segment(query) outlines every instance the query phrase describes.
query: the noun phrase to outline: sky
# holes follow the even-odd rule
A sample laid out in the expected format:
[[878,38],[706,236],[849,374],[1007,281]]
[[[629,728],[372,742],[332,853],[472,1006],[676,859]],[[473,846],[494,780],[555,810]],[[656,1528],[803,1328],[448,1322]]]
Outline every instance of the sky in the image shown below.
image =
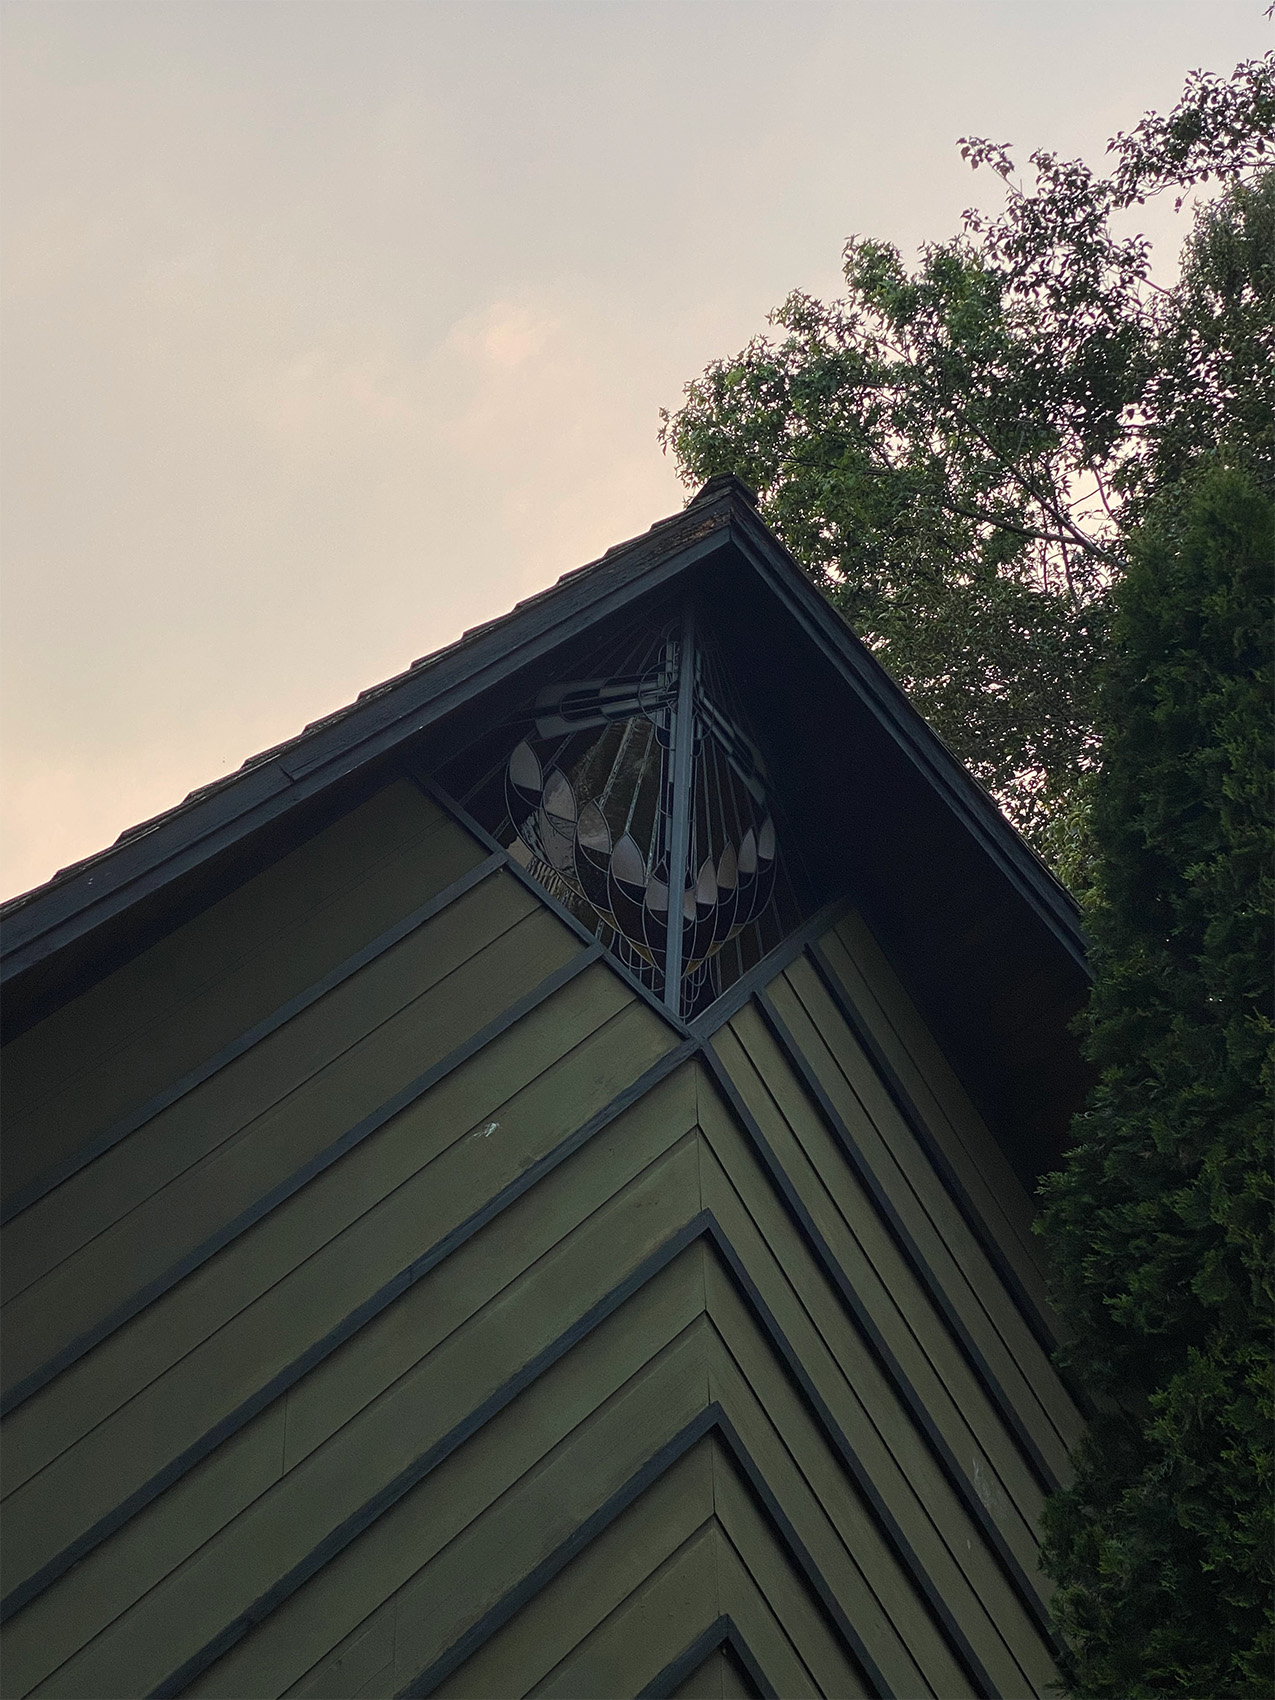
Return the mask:
[[[461,0],[8,0],[3,7],[0,494],[0,897],[26,889],[140,821],[683,504],[687,494],[657,442],[659,414],[710,361],[742,347],[792,288],[832,296],[846,237],[873,234],[914,250],[956,232],[964,207],[996,205],[996,178],[970,175],[954,143],[968,133],[1099,161],[1108,137],[1174,102],[1189,68],[1223,70],[1271,45],[1261,0]],[[1186,220],[1163,201],[1142,210],[1167,276]]]

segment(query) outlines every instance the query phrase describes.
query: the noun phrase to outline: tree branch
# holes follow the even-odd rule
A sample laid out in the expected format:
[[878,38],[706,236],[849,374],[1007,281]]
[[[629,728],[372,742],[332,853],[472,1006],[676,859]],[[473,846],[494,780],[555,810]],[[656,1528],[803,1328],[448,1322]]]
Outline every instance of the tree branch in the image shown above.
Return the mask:
[[[970,429],[1001,468],[1031,496],[1073,543],[1116,569],[1121,564],[1118,559],[1077,527],[1071,520],[1055,495],[1052,500],[1022,469],[1006,459],[971,417],[967,422]],[[1031,535],[1063,545],[1065,541],[1062,536],[1051,537],[1041,532],[1025,533],[1021,535]],[[1015,527],[1004,525],[1004,529],[1013,531]],[[989,523],[1003,523],[989,519]]]
[[1124,564],[1120,557],[1089,540],[1074,536],[1070,537],[1015,523],[993,513],[963,505],[951,500],[940,498],[940,505],[950,512],[972,520],[990,525],[1025,539],[1046,542],[1065,549],[1069,541],[1080,546],[1115,570],[1120,570]]

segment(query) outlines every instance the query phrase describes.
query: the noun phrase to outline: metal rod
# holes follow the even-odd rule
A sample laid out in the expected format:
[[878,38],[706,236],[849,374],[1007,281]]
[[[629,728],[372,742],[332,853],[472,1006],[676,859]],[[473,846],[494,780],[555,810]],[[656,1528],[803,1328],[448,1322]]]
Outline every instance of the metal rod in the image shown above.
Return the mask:
[[668,929],[666,950],[664,1002],[671,1011],[680,1015],[685,884],[689,848],[694,735],[694,608],[688,595],[683,612],[679,660],[678,692],[671,744],[673,779],[672,820],[668,880]]

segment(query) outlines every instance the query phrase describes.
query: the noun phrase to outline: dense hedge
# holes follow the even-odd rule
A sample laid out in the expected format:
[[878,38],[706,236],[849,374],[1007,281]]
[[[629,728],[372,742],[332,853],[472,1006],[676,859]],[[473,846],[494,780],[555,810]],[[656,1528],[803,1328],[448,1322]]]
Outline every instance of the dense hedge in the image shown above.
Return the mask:
[[1212,469],[1176,512],[1164,507],[1143,531],[1118,594],[1112,650],[1101,698],[1102,770],[1095,783],[1092,828],[1097,883],[1091,917],[1097,977],[1086,1022],[1088,1054],[1101,1071],[1064,1171],[1046,1182],[1044,1220],[1062,1313],[1074,1337],[1066,1356],[1107,1407],[1077,1454],[1075,1485],[1051,1502],[1046,1519],[1047,1565],[1060,1587],[1055,1609],[1076,1653],[1068,1684],[1074,1696],[1137,1700],[1144,1696],[1268,1696],[1275,1690],[1271,1609],[1272,1527],[1272,911],[1272,577],[1275,570],[1275,509],[1239,471]]

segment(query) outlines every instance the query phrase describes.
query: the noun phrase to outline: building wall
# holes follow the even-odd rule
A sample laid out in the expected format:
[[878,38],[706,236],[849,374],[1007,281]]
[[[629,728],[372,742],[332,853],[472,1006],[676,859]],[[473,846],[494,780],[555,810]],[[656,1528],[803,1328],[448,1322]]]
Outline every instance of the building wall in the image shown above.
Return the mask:
[[847,913],[764,976],[726,1022],[688,1034],[669,1022],[508,863],[403,779],[15,1041],[6,1051],[9,1228],[5,1232],[4,1695],[398,1695],[1044,1695],[1055,1674],[1033,1532],[1045,1489],[1061,1477],[1081,1420],[1045,1356],[1045,1306],[1025,1195],[858,918]]

